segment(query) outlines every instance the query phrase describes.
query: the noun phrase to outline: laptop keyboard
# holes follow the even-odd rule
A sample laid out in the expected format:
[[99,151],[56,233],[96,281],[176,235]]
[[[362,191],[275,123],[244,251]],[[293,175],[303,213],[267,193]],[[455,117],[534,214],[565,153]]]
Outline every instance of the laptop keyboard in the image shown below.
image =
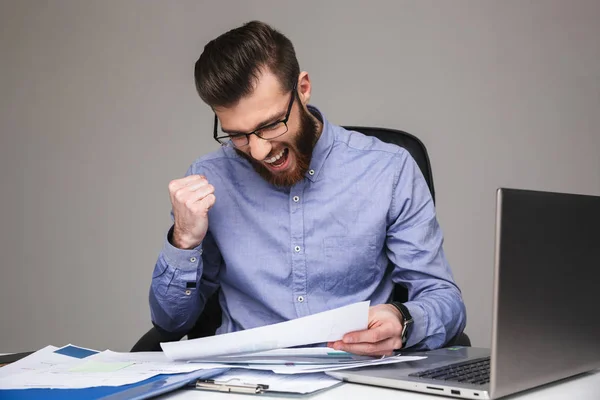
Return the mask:
[[428,379],[466,383],[483,385],[489,383],[490,379],[490,357],[480,359],[472,360],[465,362],[458,363],[438,368],[421,371],[411,374],[408,376]]

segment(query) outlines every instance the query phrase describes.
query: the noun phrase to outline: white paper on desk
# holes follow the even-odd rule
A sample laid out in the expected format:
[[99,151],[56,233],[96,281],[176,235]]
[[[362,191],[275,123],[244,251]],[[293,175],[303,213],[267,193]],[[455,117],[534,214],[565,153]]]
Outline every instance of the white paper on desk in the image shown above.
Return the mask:
[[303,347],[299,348],[292,348],[278,349],[259,352],[247,353],[232,355],[209,357],[205,359],[197,359],[190,362],[192,363],[215,363],[238,364],[326,364],[355,363],[359,361],[369,361],[379,358],[377,357],[362,356],[336,350],[326,347]]
[[140,373],[134,374],[126,372],[127,368],[114,372],[98,372],[90,373],[69,371],[73,368],[76,368],[88,362],[91,356],[82,359],[61,354],[55,352],[59,348],[52,346],[48,346],[26,357],[0,369],[0,389],[56,388],[82,388],[102,386],[119,386],[144,380],[158,373]]
[[362,367],[398,363],[403,362],[420,360],[427,357],[415,356],[406,356],[398,355],[394,356],[374,359],[367,362],[362,362],[339,364],[334,365],[330,364],[320,364],[305,365],[287,364],[289,365],[274,364],[270,365],[266,364],[233,364],[227,365],[227,367],[234,368],[241,368],[255,370],[261,370],[272,371],[278,374],[303,374],[338,370]]
[[204,369],[222,368],[222,363],[205,363],[199,364],[184,362],[171,361],[167,359],[163,352],[145,352],[123,353],[106,350],[106,351],[90,356],[85,359],[100,362],[127,362],[134,363],[123,370],[129,373],[134,372],[160,374],[174,374],[191,372]]
[[295,370],[290,370],[290,367],[284,366],[280,366],[272,371],[279,374],[287,374],[308,373],[323,372],[370,366],[390,364],[411,361],[421,360],[427,358],[423,356],[408,356],[396,355],[398,356],[387,357],[367,362],[358,362],[354,364],[325,365],[319,366],[312,365],[310,366],[296,366]]
[[264,371],[237,369],[232,369],[212,379],[218,384],[250,384],[254,385],[261,384],[269,386],[268,391],[288,393],[306,394],[332,387],[342,382],[323,373],[319,373],[296,375],[278,375],[268,371]]
[[0,389],[22,389],[41,388],[64,389],[77,389],[104,386],[120,386],[139,382],[157,375],[154,373],[142,374],[144,373],[126,374],[122,373],[117,375],[113,372],[102,373],[98,372],[92,374],[88,373],[79,373],[64,371],[31,371],[0,380]]
[[221,335],[178,342],[161,343],[161,347],[168,358],[174,361],[186,361],[216,356],[253,352],[319,343],[339,340],[348,332],[367,329],[368,325],[368,311],[370,302],[365,301],[281,323]]
[[67,362],[74,362],[78,360],[68,356],[56,353],[53,352],[59,349],[58,347],[52,346],[46,346],[38,351],[10,364],[0,368],[0,388],[4,388],[2,385],[2,380],[8,376],[12,376],[17,374],[34,370],[45,369],[52,365]]
[[[327,356],[331,354],[342,354],[352,356],[352,354],[339,350],[334,350],[333,348],[325,347],[295,347],[293,348],[286,348],[255,352],[246,354],[246,355],[257,356],[266,356],[270,357],[275,356],[284,358],[285,357],[310,356]],[[228,355],[222,357],[233,358],[238,357],[236,355]]]

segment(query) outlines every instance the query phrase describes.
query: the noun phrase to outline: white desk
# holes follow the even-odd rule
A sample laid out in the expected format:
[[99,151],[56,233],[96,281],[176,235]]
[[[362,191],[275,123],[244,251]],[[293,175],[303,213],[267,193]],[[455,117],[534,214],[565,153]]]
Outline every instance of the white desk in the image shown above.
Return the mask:
[[[585,374],[559,382],[547,385],[516,395],[503,398],[509,400],[569,400],[573,399],[580,400],[600,400],[600,371],[596,370],[595,372]],[[304,396],[300,397],[310,400],[422,400],[443,400],[445,397],[363,385],[345,383],[338,386],[311,396]],[[272,399],[289,400],[298,397],[284,396],[258,396],[242,394],[234,394],[184,389],[159,397],[162,400],[189,400],[193,399],[204,400],[231,400]]]

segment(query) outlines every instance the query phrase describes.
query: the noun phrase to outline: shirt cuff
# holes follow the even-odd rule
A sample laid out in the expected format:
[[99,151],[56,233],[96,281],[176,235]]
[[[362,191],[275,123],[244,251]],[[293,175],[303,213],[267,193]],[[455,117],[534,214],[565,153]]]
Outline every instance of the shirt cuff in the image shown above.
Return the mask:
[[202,247],[202,243],[193,249],[180,249],[172,245],[170,241],[172,235],[173,227],[171,227],[167,234],[166,234],[162,251],[164,257],[169,265],[175,268],[183,270],[197,270],[203,250]]
[[405,302],[404,305],[408,310],[413,319],[413,323],[409,326],[407,334],[407,339],[406,348],[412,347],[422,341],[426,336],[427,329],[428,323],[427,316],[425,312],[422,307],[414,302]]

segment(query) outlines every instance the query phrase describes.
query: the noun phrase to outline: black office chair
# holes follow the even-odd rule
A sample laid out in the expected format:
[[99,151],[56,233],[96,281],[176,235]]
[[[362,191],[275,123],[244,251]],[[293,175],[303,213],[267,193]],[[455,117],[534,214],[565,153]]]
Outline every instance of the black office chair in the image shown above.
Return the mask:
[[[208,299],[202,314],[189,332],[172,333],[155,326],[142,336],[132,348],[131,352],[144,351],[161,351],[160,342],[167,342],[178,341],[187,335],[188,339],[192,339],[214,335],[221,322],[221,311],[218,299],[218,291]],[[369,136],[374,136],[382,141],[400,146],[406,149],[415,160],[425,178],[435,204],[435,193],[430,162],[426,148],[422,142],[415,136],[403,131],[383,128],[351,126],[344,127],[352,131],[357,131]],[[448,342],[445,346],[472,346],[467,333],[461,332]],[[394,301],[406,302],[408,298],[408,292],[406,288],[398,284],[394,288],[393,297]]]

